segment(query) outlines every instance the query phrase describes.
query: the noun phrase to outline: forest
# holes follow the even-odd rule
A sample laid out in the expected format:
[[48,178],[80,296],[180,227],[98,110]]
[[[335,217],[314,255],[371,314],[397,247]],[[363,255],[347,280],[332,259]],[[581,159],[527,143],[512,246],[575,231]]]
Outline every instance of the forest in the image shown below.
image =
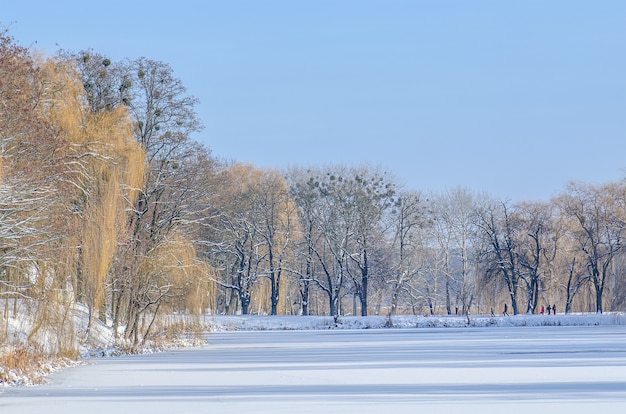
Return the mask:
[[[59,52],[45,57],[17,44],[6,30],[0,36],[0,346],[24,340],[11,337],[7,321],[24,312],[33,322],[25,347],[43,340],[54,345],[48,352],[64,355],[76,354],[76,335],[86,336],[95,320],[111,325],[120,343],[136,348],[155,336],[176,330],[181,319],[170,317],[224,314],[293,315],[387,315],[406,314],[452,314],[501,313],[505,303],[512,314],[537,313],[542,306],[553,305],[558,313],[623,311],[626,306],[626,250],[626,182],[595,184],[573,182],[545,201],[510,202],[460,187],[433,194],[403,187],[390,171],[367,165],[337,165],[274,170],[224,159],[193,138],[202,133],[202,123],[195,111],[196,101],[167,63],[141,58],[113,61],[93,50]],[[87,308],[90,323],[83,332],[76,332],[70,316],[77,305]]]

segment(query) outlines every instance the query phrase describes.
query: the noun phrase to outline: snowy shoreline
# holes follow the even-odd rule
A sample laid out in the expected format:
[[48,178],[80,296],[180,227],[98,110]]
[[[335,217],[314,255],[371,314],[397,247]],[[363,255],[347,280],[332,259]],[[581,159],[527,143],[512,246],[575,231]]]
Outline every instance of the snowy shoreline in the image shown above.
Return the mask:
[[[392,317],[393,325],[388,326],[388,316],[340,316],[337,322],[331,316],[300,316],[218,315],[205,315],[198,320],[205,333],[205,338],[209,338],[211,333],[237,331],[324,330],[337,329],[355,330],[376,329],[455,328],[518,327],[557,326],[573,326],[626,325],[626,312],[613,312],[604,314],[586,313],[547,315],[527,315],[503,316],[477,315],[461,316],[435,315],[429,316],[399,315]],[[4,387],[14,385],[31,385],[44,382],[47,375],[55,371],[79,364],[88,359],[124,355],[124,351],[112,344],[113,333],[108,325],[97,323],[92,327],[91,348],[84,343],[81,347],[81,360],[73,361],[66,358],[49,360],[32,370],[30,375],[16,372],[4,372],[9,381],[0,381],[0,390]],[[169,344],[161,347],[146,347],[142,353],[153,353],[161,350],[199,346],[198,342],[182,336]]]
[[523,314],[512,316],[501,316],[479,315],[460,316],[436,315],[429,316],[397,315],[392,318],[393,326],[388,326],[388,316],[341,316],[336,324],[331,316],[267,316],[243,315],[239,316],[225,315],[205,316],[204,323],[210,331],[238,331],[285,330],[351,329],[440,328],[480,327],[513,327],[536,326],[586,326],[609,325],[626,325],[626,314],[622,312],[603,313],[605,314],[587,313],[564,314],[550,315],[531,315]]

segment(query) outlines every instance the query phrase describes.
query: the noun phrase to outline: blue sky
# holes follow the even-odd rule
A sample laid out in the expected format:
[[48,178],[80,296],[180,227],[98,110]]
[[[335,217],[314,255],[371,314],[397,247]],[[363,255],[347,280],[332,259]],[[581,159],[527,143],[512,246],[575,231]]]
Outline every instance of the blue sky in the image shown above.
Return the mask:
[[315,166],[337,163],[360,165],[364,163],[388,170],[409,189],[437,192],[460,186],[508,200],[546,200],[572,180],[599,183],[623,179],[626,162],[626,0],[460,0],[402,1],[340,0],[106,1],[2,1],[0,20],[19,44],[53,54],[59,47],[76,51],[91,48],[114,59],[145,57],[166,62],[201,103],[197,109],[206,129],[196,137],[218,156],[251,163],[260,167]]

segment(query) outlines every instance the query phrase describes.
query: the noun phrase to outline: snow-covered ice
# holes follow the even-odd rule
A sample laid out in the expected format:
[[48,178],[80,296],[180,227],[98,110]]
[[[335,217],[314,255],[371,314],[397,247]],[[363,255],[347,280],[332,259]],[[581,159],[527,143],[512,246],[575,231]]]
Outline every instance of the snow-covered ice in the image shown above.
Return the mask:
[[144,355],[94,359],[86,365],[54,373],[48,386],[8,388],[0,398],[0,413],[7,414],[44,412],[48,414],[63,413],[221,413],[414,413],[418,412],[465,413],[622,413],[626,412],[626,327],[621,325],[557,326],[374,329],[331,329],[247,331],[222,331],[209,334],[207,347]]

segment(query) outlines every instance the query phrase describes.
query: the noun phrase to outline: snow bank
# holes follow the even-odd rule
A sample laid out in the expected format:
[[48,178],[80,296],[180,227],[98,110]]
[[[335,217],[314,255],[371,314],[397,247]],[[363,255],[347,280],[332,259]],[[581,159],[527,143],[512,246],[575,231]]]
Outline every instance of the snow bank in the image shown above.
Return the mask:
[[396,328],[497,327],[550,326],[582,326],[605,325],[626,325],[626,314],[620,313],[591,314],[585,313],[554,315],[527,315],[505,316],[474,315],[464,316],[416,316],[400,315],[392,318],[392,327],[388,323],[388,316],[341,316],[336,324],[332,317],[316,316],[227,316],[223,315],[207,317],[206,322],[208,329],[212,331],[259,330],[309,330],[332,329],[367,329]]
[[[162,345],[156,346],[152,342],[140,349],[135,349],[121,339],[124,327],[119,328],[118,339],[115,338],[112,320],[102,321],[94,317],[89,325],[88,308],[81,304],[75,304],[69,309],[52,306],[46,309],[54,322],[63,318],[63,323],[55,324],[42,324],[35,330],[37,307],[26,301],[18,301],[10,312],[0,312],[0,388],[15,385],[33,385],[45,382],[45,377],[52,372],[70,366],[82,364],[74,358],[84,359],[125,355],[131,352],[150,353],[159,351],[165,348],[190,347],[198,344],[193,335],[183,332],[171,339],[159,338]],[[63,349],[60,344],[66,345],[66,351],[71,351],[71,357],[58,356]],[[0,306],[5,307],[6,303],[0,301]]]
[[[83,349],[95,347],[108,347],[113,341],[113,334],[110,323],[106,324],[99,320],[94,318],[88,332],[88,310],[83,304],[74,304],[70,309],[66,309],[62,306],[47,306],[44,317],[38,316],[38,304],[27,301],[19,301],[11,311],[7,312],[0,311],[0,322],[2,326],[1,333],[5,335],[5,343],[0,345],[27,346],[35,344],[45,353],[53,353],[59,349],[59,343],[64,341],[73,345],[74,341],[78,342]],[[5,306],[4,302],[0,300],[0,305]]]

